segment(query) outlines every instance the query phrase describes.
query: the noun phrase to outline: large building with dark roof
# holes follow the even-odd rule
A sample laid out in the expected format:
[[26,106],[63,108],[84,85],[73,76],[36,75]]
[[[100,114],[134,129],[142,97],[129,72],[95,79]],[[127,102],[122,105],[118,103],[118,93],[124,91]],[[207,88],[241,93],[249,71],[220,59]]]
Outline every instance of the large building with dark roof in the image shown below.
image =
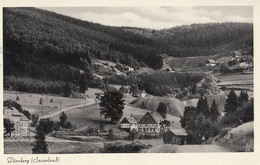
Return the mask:
[[16,108],[12,107],[4,107],[3,112],[4,114],[4,118],[8,119],[12,122],[14,123],[14,129],[15,129],[11,134],[11,136],[28,136],[29,132],[29,120],[24,114],[19,112]]
[[120,128],[131,131],[134,130],[135,130],[140,133],[159,133],[160,131],[160,122],[164,121],[163,117],[158,113],[154,112],[148,112],[144,115],[132,115],[128,118],[125,117],[121,122],[120,124]]

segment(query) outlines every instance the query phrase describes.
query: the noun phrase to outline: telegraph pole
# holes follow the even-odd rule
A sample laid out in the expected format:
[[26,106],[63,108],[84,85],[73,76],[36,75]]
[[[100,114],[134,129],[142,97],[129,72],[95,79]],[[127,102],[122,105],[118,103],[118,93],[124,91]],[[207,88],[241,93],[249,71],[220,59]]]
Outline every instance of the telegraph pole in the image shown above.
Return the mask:
[[28,127],[29,139],[30,142],[30,128]]
[[84,93],[84,112],[85,110],[86,99],[86,95]]
[[61,114],[61,110],[62,102],[62,98],[60,101],[60,116]]

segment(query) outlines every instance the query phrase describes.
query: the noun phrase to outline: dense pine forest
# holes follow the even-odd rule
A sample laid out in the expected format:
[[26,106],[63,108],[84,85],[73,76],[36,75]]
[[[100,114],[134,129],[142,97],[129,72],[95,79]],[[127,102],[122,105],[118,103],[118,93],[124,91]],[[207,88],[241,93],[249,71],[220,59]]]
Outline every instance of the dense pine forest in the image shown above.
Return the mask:
[[[198,24],[176,27],[170,29],[156,30],[137,28],[106,26],[61,15],[56,13],[35,8],[3,8],[3,15],[4,72],[5,88],[14,87],[21,90],[28,91],[52,93],[62,93],[63,88],[66,83],[70,84],[72,89],[77,89],[82,79],[87,79],[89,84],[93,79],[91,72],[93,59],[100,59],[118,62],[134,67],[147,66],[159,70],[162,66],[162,57],[158,55],[165,53],[170,56],[177,57],[206,56],[243,48],[252,54],[253,44],[253,24],[241,23],[228,23]],[[98,86],[98,82],[92,82],[92,86]],[[37,91],[39,87],[43,88]],[[37,88],[35,85],[37,81]],[[22,90],[20,86],[23,86]],[[24,86],[27,86],[25,90]]]

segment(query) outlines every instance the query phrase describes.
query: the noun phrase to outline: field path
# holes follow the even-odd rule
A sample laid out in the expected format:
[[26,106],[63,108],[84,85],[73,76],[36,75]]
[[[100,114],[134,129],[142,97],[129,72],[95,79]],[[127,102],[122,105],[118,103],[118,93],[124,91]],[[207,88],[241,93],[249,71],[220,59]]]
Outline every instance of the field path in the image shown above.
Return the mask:
[[[66,112],[77,108],[91,105],[96,103],[96,100],[94,99],[87,99],[87,102],[85,104],[81,104],[68,107],[62,108],[61,110],[62,112]],[[39,117],[40,119],[45,118],[50,118],[56,116],[60,114],[60,111],[56,111],[56,112],[49,114]]]

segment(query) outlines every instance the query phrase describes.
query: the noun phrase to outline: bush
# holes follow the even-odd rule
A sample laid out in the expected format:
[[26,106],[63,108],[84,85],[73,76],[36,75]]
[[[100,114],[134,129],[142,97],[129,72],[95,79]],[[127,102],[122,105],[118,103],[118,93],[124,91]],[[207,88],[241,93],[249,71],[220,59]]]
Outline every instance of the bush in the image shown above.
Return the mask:
[[128,136],[125,138],[128,140],[132,140],[132,141],[138,138],[138,132],[134,130],[130,131]]
[[144,139],[153,139],[154,138],[154,134],[145,134],[144,137]]
[[60,128],[60,122],[56,121],[55,121],[53,126],[53,130],[56,131],[58,131]]
[[223,138],[232,128],[229,127],[227,128],[222,129],[219,133],[219,138]]
[[144,144],[138,143],[140,142],[136,142],[128,143],[124,144],[120,142],[115,142],[117,143],[109,143],[105,144],[105,145],[102,152],[105,153],[138,153],[143,149],[148,149],[148,146]]
[[72,126],[71,122],[68,122],[66,123],[64,128],[68,129],[72,129],[73,128],[73,124]]
[[144,135],[143,134],[139,134],[138,139],[140,140],[144,138]]

